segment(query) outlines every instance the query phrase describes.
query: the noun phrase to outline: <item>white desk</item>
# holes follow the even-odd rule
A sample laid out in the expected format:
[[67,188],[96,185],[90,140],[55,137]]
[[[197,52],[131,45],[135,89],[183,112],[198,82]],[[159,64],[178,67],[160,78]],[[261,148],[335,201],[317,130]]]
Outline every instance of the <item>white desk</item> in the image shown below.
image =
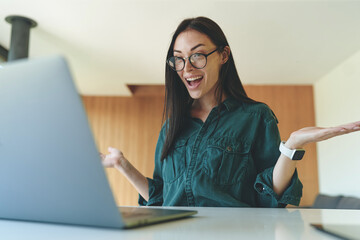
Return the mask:
[[124,239],[132,239],[136,240],[149,239],[162,239],[166,240],[175,239],[183,240],[196,239],[216,240],[239,239],[282,239],[286,240],[297,239],[336,239],[311,228],[308,223],[319,223],[324,220],[327,223],[356,224],[360,224],[360,210],[328,210],[306,209],[271,209],[249,208],[190,208],[198,210],[198,214],[190,218],[154,225],[128,230],[121,230],[107,229],[73,226],[50,224],[16,221],[0,220],[0,239],[13,240],[35,239],[40,240],[44,239],[48,240],[61,239],[61,240],[82,239],[90,240],[95,239],[117,240]]

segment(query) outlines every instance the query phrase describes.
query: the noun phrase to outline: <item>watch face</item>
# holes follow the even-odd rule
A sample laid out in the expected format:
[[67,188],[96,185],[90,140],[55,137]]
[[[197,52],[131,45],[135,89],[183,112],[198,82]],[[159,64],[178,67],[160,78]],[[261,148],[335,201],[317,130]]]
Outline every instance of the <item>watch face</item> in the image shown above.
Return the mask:
[[303,157],[305,153],[305,150],[296,150],[292,158],[292,160],[301,160]]

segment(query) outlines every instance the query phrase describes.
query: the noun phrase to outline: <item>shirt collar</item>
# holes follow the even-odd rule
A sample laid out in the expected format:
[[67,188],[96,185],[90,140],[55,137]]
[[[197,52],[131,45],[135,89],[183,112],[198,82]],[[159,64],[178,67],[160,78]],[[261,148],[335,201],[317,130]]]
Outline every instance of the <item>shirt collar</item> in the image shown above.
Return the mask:
[[230,97],[229,97],[222,103],[228,111],[232,111],[239,106],[239,102],[237,102],[234,98]]

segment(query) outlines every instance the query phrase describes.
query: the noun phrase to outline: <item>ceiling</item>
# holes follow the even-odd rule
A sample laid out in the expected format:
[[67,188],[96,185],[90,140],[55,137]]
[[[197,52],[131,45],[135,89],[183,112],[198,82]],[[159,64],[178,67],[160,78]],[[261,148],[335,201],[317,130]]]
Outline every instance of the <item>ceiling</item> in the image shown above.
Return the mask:
[[24,15],[38,22],[38,26],[31,30],[30,45],[30,57],[34,57],[61,54],[67,57],[80,93],[86,95],[131,95],[126,84],[163,84],[166,53],[173,33],[180,21],[187,17],[206,16],[214,20],[221,26],[227,37],[241,78],[244,84],[312,84],[348,58],[360,50],[360,1],[348,1],[344,0],[332,1],[239,1],[203,0],[199,1],[179,0],[154,1],[150,0],[131,1],[116,0],[0,0],[0,45],[9,48],[11,27],[4,19],[8,15]]

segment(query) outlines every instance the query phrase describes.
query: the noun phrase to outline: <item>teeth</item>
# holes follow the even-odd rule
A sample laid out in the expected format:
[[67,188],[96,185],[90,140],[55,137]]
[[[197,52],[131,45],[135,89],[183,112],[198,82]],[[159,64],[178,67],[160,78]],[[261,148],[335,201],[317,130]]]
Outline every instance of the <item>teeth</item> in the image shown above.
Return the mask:
[[203,77],[201,76],[196,76],[198,77],[186,78],[187,81],[194,81],[199,79]]

